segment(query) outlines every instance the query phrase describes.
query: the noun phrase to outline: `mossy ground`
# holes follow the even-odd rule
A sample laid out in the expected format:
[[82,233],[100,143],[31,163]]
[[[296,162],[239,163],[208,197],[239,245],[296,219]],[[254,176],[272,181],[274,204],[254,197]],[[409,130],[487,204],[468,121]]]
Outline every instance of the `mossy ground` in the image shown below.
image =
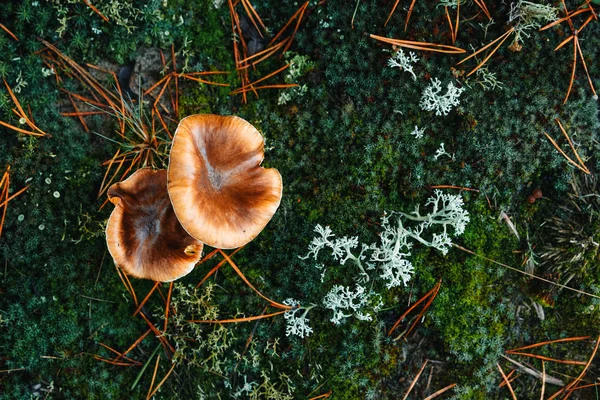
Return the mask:
[[[321,284],[319,271],[296,256],[306,254],[315,224],[329,225],[340,235],[357,235],[366,243],[376,242],[380,218],[385,210],[410,211],[430,197],[430,185],[452,185],[475,188],[480,192],[462,192],[472,220],[456,243],[480,255],[520,269],[527,250],[545,245],[543,224],[549,224],[567,198],[574,171],[543,135],[562,136],[553,119],[560,118],[592,171],[598,171],[598,101],[593,99],[580,63],[569,102],[563,105],[572,65],[572,47],[552,51],[570,33],[566,25],[543,32],[531,31],[519,53],[503,47],[486,64],[504,87],[485,92],[475,77],[454,79],[451,70],[463,56],[419,52],[415,82],[408,73],[387,66],[389,47],[369,38],[368,34],[449,44],[449,31],[443,8],[418,0],[405,34],[405,10],[399,7],[386,28],[382,27],[394,2],[359,0],[353,27],[354,1],[312,1],[290,49],[315,64],[296,82],[309,88],[305,94],[279,106],[277,90],[260,92],[260,99],[250,94],[246,105],[228,89],[186,82],[181,88],[180,113],[238,114],[256,126],[267,138],[266,166],[278,168],[285,183],[281,207],[265,230],[233,259],[260,291],[279,302],[289,297],[318,303],[329,289]],[[99,165],[116,151],[116,144],[84,131],[76,119],[61,116],[66,101],[53,76],[43,77],[39,37],[53,43],[79,63],[109,62],[121,65],[131,62],[139,48],[156,47],[169,51],[172,44],[189,71],[214,70],[235,71],[227,3],[216,10],[210,1],[98,2],[111,21],[106,23],[81,1],[10,1],[3,5],[0,21],[20,39],[16,41],[0,30],[0,75],[12,87],[26,81],[17,96],[51,138],[30,138],[0,126],[0,169],[11,164],[11,188],[31,187],[9,204],[0,244],[0,399],[54,398],[97,399],[144,398],[150,387],[156,354],[162,355],[157,380],[171,367],[151,334],[130,355],[149,367],[140,375],[141,367],[113,366],[92,358],[112,356],[100,343],[123,351],[148,329],[146,323],[131,316],[136,307],[120,281],[104,241],[103,226],[112,206],[98,210],[105,199],[96,197],[105,170]],[[511,368],[501,357],[505,350],[545,340],[598,334],[599,300],[542,283],[454,248],[446,257],[432,249],[416,246],[411,257],[416,270],[410,286],[382,292],[386,307],[373,322],[350,321],[339,327],[329,322],[328,311],[315,309],[309,316],[315,333],[304,340],[285,337],[285,322],[281,317],[238,325],[189,327],[184,318],[195,318],[191,311],[217,306],[220,318],[261,314],[266,304],[225,267],[215,277],[210,299],[191,289],[216,262],[206,263],[182,280],[174,295],[183,319],[173,323],[168,338],[182,347],[175,370],[156,397],[162,398],[229,398],[252,380],[257,398],[306,398],[328,393],[335,399],[397,398],[405,392],[426,358],[431,362],[412,393],[419,399],[455,382],[458,386],[448,393],[459,398],[509,398],[495,364]],[[478,48],[507,31],[510,5],[487,2],[496,23],[483,32],[486,19],[471,2],[465,5],[456,46]],[[445,117],[421,110],[418,101],[431,76],[466,87],[458,107]],[[440,292],[416,330],[408,339],[395,340],[386,333],[405,308],[442,280]],[[600,24],[593,20],[579,37],[594,85],[600,88]],[[266,0],[252,2],[267,25],[275,33],[301,4]],[[552,358],[587,360],[594,346],[590,340],[554,346],[539,352]],[[585,274],[575,276],[568,285],[600,296],[598,259],[591,259]],[[512,385],[520,399],[538,397],[542,382],[523,373]],[[582,367],[545,363],[551,374],[566,380],[577,375]],[[0,120],[17,125],[7,91],[0,91]],[[274,57],[250,73],[256,79],[284,64]],[[145,307],[158,326],[163,322],[158,296]],[[332,269],[332,282],[350,285],[349,271]],[[103,118],[90,119],[91,129],[111,136]],[[600,375],[600,366],[593,361],[583,382],[594,382]],[[543,189],[544,197],[531,206],[525,200],[536,186]],[[502,210],[510,216],[520,235],[519,241],[499,215]],[[140,298],[152,288],[151,282],[133,282]],[[433,158],[441,142],[453,157]],[[426,130],[420,141],[409,134],[416,125]],[[594,398],[595,390],[575,392],[573,397]],[[532,303],[543,304],[545,319],[541,319]],[[223,80],[239,86],[234,71]],[[468,72],[477,62],[455,67]],[[566,1],[573,10],[580,2]],[[542,263],[535,274],[545,274]]]

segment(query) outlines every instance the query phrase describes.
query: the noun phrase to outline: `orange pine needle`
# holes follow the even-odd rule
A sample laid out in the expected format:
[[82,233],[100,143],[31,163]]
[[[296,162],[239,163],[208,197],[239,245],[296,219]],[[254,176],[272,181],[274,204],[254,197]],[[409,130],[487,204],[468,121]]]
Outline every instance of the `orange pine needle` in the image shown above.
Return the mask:
[[467,52],[463,49],[453,46],[439,44],[426,42],[420,42],[389,38],[376,35],[370,33],[370,37],[383,42],[401,47],[409,48],[418,50],[438,52],[442,53],[451,54],[457,54],[463,53]]
[[203,83],[211,85],[219,86],[224,87],[229,87],[230,85],[226,83],[221,83],[212,81],[204,80],[206,79],[197,78],[193,76],[186,75],[182,75],[181,77],[186,79]]
[[246,12],[251,22],[254,26],[256,30],[259,34],[261,38],[265,38],[264,37],[259,26],[259,23],[266,32],[266,28],[257,13],[253,6],[250,4],[249,0],[241,0],[242,5]]
[[586,365],[586,362],[581,361],[565,360],[556,359],[543,356],[530,353],[516,352],[512,351],[514,352],[507,352],[508,354],[525,356],[527,357],[536,358],[541,360],[548,361],[565,364],[574,365]]
[[[395,11],[398,5],[400,0],[396,0],[389,15],[388,16],[385,23],[384,22],[384,27],[385,27],[391,18]],[[414,2],[416,0],[413,0],[413,4]]]
[[244,282],[255,292],[262,298],[269,302],[273,307],[285,310],[288,310],[292,308],[291,306],[282,304],[274,301],[265,296],[254,287],[247,279],[241,271],[235,264],[227,254],[220,249],[218,250],[221,254],[227,261]]
[[506,40],[511,34],[515,32],[515,28],[512,28],[506,32],[501,36],[490,43],[459,62],[457,65],[476,55],[477,54],[498,41],[500,41],[497,46],[493,48],[487,56],[471,71],[466,75],[467,77],[473,74],[485,64]]
[[60,114],[61,116],[72,117],[87,116],[94,115],[98,115],[105,114],[105,112],[103,111],[79,111],[77,112],[61,112]]
[[163,333],[167,331],[168,321],[171,298],[173,286],[173,282],[170,282],[167,298],[166,302],[165,313],[165,317]]
[[155,335],[159,340],[165,351],[173,353],[175,350],[162,334],[146,316],[143,311],[138,314],[144,319],[144,320]]
[[589,170],[585,165],[575,148],[574,145],[566,131],[557,117],[555,120],[559,126],[560,129],[564,136],[566,137],[569,144],[579,163],[584,169],[588,171],[588,175],[589,174]]
[[510,392],[512,396],[513,400],[517,400],[516,396],[510,383],[510,382],[505,374],[502,369],[500,365],[497,362],[497,367],[501,374],[504,381]]
[[88,1],[90,0],[83,0],[86,5],[102,18],[105,22],[109,22],[109,19],[105,16],[94,6]]
[[414,8],[415,3],[416,5],[416,0],[412,0],[411,4],[408,11],[405,23],[404,31],[406,32],[408,24]]
[[585,12],[589,12],[589,9],[581,9],[569,14],[566,15],[568,16],[559,19],[550,23],[539,29],[541,31],[548,29],[565,21],[570,21],[570,19],[574,16]]
[[160,354],[158,354],[157,357],[155,367],[151,381],[150,387],[147,395],[146,400],[150,400],[153,386],[154,386],[154,383],[158,369],[160,358]]
[[2,29],[12,37],[15,41],[19,41],[19,40],[16,35],[15,35],[5,26],[4,25],[0,23],[0,28]]
[[[17,109],[12,111],[16,113],[16,115],[25,120],[25,122],[32,130],[38,133],[27,133],[34,136],[43,136],[52,137],[40,129],[33,123],[27,114],[23,109],[20,103],[12,90],[4,78],[3,77],[3,81],[11,98]],[[28,132],[21,129],[13,126],[6,123],[1,124],[5,126],[23,133]]]
[[[236,69],[248,68],[249,66],[250,65],[242,66],[242,64],[246,64],[251,60],[266,54],[271,55],[284,45],[289,39],[288,37],[281,42],[280,42],[263,50],[252,55],[244,59],[239,61],[240,66]],[[258,61],[254,63],[253,64],[253,65],[258,63]]]
[[425,400],[431,400],[450,389],[454,388],[457,384],[455,383],[450,385],[449,385],[437,391],[424,399]]
[[118,359],[122,358],[134,364],[138,365],[142,365],[141,363],[137,361],[130,358],[126,357],[121,353],[114,349],[109,346],[102,343],[97,343],[101,346],[114,353],[118,355],[118,358],[113,360],[114,362],[118,361]]
[[600,335],[596,340],[596,344],[592,353],[589,359],[584,368],[577,378],[564,387],[553,395],[547,400],[552,400],[557,397],[563,393],[571,391],[571,389],[577,385],[577,384],[583,377],[586,373],[597,352],[598,348],[600,344]]
[[167,75],[166,75],[145,91],[144,92],[144,96],[148,95],[150,93],[155,89],[167,79],[172,75],[169,74]]
[[508,350],[507,349],[506,353],[511,353],[524,350],[535,348],[555,343],[560,343],[585,340],[590,338],[590,336],[581,336],[579,337],[575,337],[559,339],[547,341],[540,342],[535,344],[529,345],[514,349]]
[[113,365],[124,366],[133,366],[137,365],[137,364],[121,362],[118,362],[100,357],[101,356],[94,355],[94,359],[108,363]]
[[332,393],[332,391],[328,391],[330,392],[314,397],[313,397],[308,400],[316,400],[330,397]]
[[403,313],[392,327],[388,332],[389,337],[392,333],[406,316],[415,308],[421,303],[427,299],[431,296],[434,298],[436,296],[441,284],[441,279],[435,286],[420,299],[412,305]]
[[273,313],[267,314],[262,314],[257,316],[238,318],[222,320],[191,320],[187,322],[194,323],[202,323],[215,324],[232,323],[247,322],[262,319],[268,318],[285,313],[288,310],[278,311]]
[[120,358],[125,356],[144,340],[149,334],[153,330],[149,329],[146,332],[138,338],[129,348],[118,357],[113,360],[117,362]]
[[578,51],[582,63],[591,89],[594,96],[597,97],[597,93],[596,92],[591,78],[589,74],[586,62],[583,54],[581,48],[578,37],[575,37],[575,41],[574,44]]
[[[12,200],[21,194],[25,191],[31,186],[29,185],[21,189],[16,193],[15,193],[9,197],[8,197],[3,201],[0,203],[0,207],[2,207],[6,206],[8,202]],[[8,194],[8,189],[7,191],[7,196]],[[1,233],[1,229],[0,231]]]
[[478,193],[481,192],[477,189],[470,188],[452,185],[433,185],[428,187],[431,189],[457,189],[462,190],[476,192]]
[[41,42],[50,50],[66,63],[73,71],[76,78],[84,85],[93,89],[92,93],[95,93],[102,97],[107,103],[107,105],[115,109],[119,109],[114,101],[117,100],[116,96],[112,93],[104,89],[100,83],[83,68],[77,63],[61,52],[57,47],[42,39]]
[[[224,259],[211,269],[199,283],[196,287],[195,289],[199,288],[203,283],[227,262],[228,261]],[[197,266],[207,261],[214,256],[214,255],[220,250],[216,249],[210,253],[203,258],[197,265]],[[229,254],[229,257],[231,257],[241,250],[244,246],[237,248],[236,250]]]
[[148,293],[146,296],[139,305],[135,311],[132,316],[133,316],[137,315],[148,300],[152,294],[156,289],[160,283],[161,282],[155,282],[154,286],[152,288]]
[[[576,68],[577,60],[577,52],[576,45],[574,45],[573,48],[573,61],[570,80],[568,88],[567,93],[563,102],[563,104],[566,104],[573,86],[574,81],[575,77]],[[574,40],[576,40],[575,36],[574,35]]]
[[291,45],[293,40],[302,20],[306,9],[309,3],[308,0],[303,6],[301,11],[297,19],[295,28],[287,43],[282,52],[282,54],[286,52],[288,50]]
[[[111,169],[113,164],[120,154],[121,149],[117,149],[112,159],[108,160],[108,166],[99,190],[98,199],[110,185],[112,181],[113,181],[125,160],[125,157],[121,157],[119,165],[113,175],[105,186],[106,179]],[[107,162],[105,162],[101,165],[105,165]]]
[[297,84],[275,84],[273,85],[255,86],[247,88],[239,88],[231,92],[230,94],[235,95],[235,94],[246,93],[252,91],[267,89],[281,89],[295,87],[300,86]]
[[172,135],[169,130],[167,125],[163,119],[161,114],[157,107],[155,107],[152,109],[153,117],[155,114],[158,118],[163,128],[167,133],[168,137],[172,139]]
[[560,43],[554,50],[555,51],[556,51],[561,48],[575,38],[575,36],[573,35],[571,35]]
[[152,398],[164,383],[168,378],[174,369],[177,364],[175,363],[173,363],[171,367],[167,373],[163,378],[157,385],[151,393],[149,394],[148,399]]
[[428,362],[428,360],[426,359],[423,364],[421,368],[411,383],[409,387],[402,400],[406,400],[412,390],[422,373],[426,366]]
[[180,76],[188,76],[207,75],[219,75],[217,74],[225,75],[230,73],[231,72],[223,71],[199,71],[201,72],[196,71],[198,72],[184,73],[177,74]]
[[1,121],[0,120],[0,125],[4,126],[15,131],[32,136],[36,136],[41,137],[47,136],[50,137],[50,135],[46,134],[42,134],[30,131],[25,130],[9,124],[5,122]]
[[484,13],[490,20],[492,19],[491,15],[488,10],[484,0],[474,0],[475,3],[481,8]]
[[[76,112],[78,118],[84,129],[87,133],[89,133],[89,129],[83,117],[72,96],[68,95],[70,96],[68,96],[71,103]],[[99,112],[94,112],[97,113]]]
[[[510,383],[511,382],[516,379],[519,375],[520,374],[516,374],[516,369],[514,369],[507,375],[507,379]],[[503,380],[499,385],[498,387],[501,388],[505,386],[506,384],[507,383]]]
[[292,15],[288,21],[284,26],[273,38],[269,43],[267,47],[271,47],[277,40],[285,31],[291,24],[296,18],[298,16],[302,13],[303,13],[309,3],[309,1],[307,1]]
[[587,174],[590,174],[590,172],[585,165],[582,166],[577,163],[570,158],[558,145],[546,132],[543,132],[544,134],[550,141],[553,145],[561,154],[570,163],[574,166],[579,169],[583,172]]
[[135,304],[138,305],[137,297],[134,289],[126,273],[123,273],[123,276],[128,285],[130,289],[130,293],[132,296]]

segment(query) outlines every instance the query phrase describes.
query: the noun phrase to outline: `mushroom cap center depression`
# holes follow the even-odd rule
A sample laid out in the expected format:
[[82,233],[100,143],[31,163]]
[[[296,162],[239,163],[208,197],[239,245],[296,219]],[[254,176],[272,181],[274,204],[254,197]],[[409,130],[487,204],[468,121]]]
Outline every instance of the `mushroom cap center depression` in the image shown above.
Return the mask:
[[277,171],[260,167],[264,154],[264,141],[261,135],[252,125],[238,117],[209,115],[193,115],[182,120],[174,137],[169,164],[168,179],[169,194],[176,214],[184,228],[195,238],[211,246],[221,248],[232,248],[241,246],[256,236],[268,222],[279,205],[282,189],[281,177]]

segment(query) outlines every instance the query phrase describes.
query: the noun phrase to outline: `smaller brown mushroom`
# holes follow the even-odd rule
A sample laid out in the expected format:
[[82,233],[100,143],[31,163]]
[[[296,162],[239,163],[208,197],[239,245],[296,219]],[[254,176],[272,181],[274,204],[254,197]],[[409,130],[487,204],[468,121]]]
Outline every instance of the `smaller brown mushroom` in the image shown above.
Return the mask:
[[541,189],[539,188],[537,188],[533,190],[532,195],[534,198],[539,199],[543,196],[543,193]]
[[153,171],[149,169],[142,169],[137,171],[124,181],[112,185],[108,190],[108,198],[116,206],[107,222],[106,233],[108,249],[116,264],[128,274],[135,277],[164,282],[173,281],[189,273],[200,259],[203,247],[203,243],[192,237],[185,231],[175,216],[167,191],[167,170]]
[[269,222],[280,204],[283,186],[281,176],[277,170],[272,168],[266,169],[260,166],[264,157],[264,140],[260,133],[248,122],[236,116],[192,115],[181,120],[173,139],[168,171],[168,190],[175,213],[181,224],[190,235],[210,246],[223,249],[240,247],[255,238]]

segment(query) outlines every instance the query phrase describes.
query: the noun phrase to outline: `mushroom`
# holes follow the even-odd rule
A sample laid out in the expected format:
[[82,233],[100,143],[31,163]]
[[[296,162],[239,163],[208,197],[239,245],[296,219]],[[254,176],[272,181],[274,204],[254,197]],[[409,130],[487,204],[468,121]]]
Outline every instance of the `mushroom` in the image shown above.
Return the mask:
[[264,140],[260,133],[248,122],[236,116],[192,115],[181,120],[173,139],[168,170],[168,190],[175,213],[184,229],[193,237],[215,248],[227,249],[239,247],[249,242],[259,234],[270,220],[280,204],[283,186],[281,176],[276,169],[264,169],[260,165],[264,157]]
[[106,226],[106,235],[109,252],[118,266],[131,276],[165,282],[173,281],[189,273],[200,259],[203,247],[203,243],[192,237],[185,231],[177,219],[171,205],[167,191],[167,170],[153,171],[149,169],[142,169],[137,171],[124,181],[112,185],[107,192],[109,199],[115,206]]

